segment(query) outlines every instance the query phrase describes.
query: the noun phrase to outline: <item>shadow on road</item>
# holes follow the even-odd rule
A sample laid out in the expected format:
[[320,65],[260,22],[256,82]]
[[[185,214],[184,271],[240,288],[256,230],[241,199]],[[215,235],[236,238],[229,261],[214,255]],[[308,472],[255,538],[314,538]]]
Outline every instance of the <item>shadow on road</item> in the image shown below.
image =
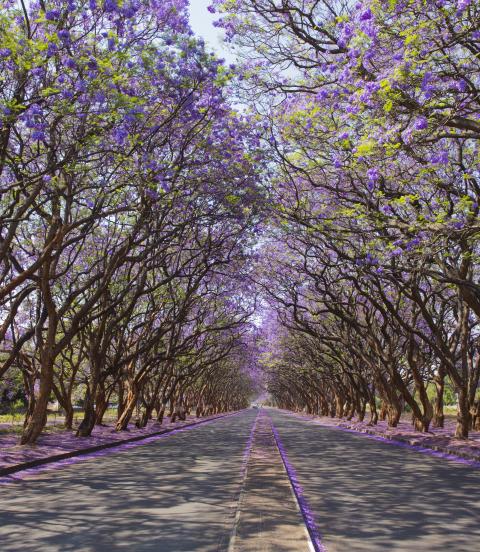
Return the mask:
[[376,552],[417,550],[428,551],[477,552],[480,540],[480,470],[435,458],[333,429],[326,429],[271,410],[270,414],[279,433],[309,504],[315,515],[318,528],[323,534],[325,543],[329,552],[362,551]]
[[248,412],[241,415],[209,424],[184,433],[175,435],[155,443],[37,476],[14,485],[2,488],[2,505],[0,511],[0,539],[2,552],[99,551],[126,550],[133,551],[182,552],[226,550],[232,521],[231,501],[238,488],[243,453],[255,412]]

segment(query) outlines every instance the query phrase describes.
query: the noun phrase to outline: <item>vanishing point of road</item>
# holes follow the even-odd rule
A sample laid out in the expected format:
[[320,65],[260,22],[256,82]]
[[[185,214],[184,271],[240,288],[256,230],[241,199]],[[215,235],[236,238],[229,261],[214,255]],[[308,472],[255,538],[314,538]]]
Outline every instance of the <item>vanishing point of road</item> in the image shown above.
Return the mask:
[[121,552],[288,552],[313,550],[319,552],[373,552],[421,550],[427,552],[476,552],[480,539],[480,469],[430,456],[316,424],[274,409],[249,409],[137,447],[45,471],[0,487],[0,551],[5,552]]

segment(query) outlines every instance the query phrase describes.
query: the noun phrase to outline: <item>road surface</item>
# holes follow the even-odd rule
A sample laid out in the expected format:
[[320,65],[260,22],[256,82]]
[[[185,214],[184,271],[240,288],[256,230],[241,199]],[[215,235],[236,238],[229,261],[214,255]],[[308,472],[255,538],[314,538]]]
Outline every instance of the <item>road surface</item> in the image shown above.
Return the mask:
[[270,409],[261,412],[254,436],[251,431],[259,411],[252,409],[134,448],[49,471],[0,487],[0,551],[5,552],[98,552],[102,551],[171,552],[308,551],[305,527],[279,454],[269,434],[271,419],[301,486],[308,507],[322,536],[322,543],[328,552],[426,551],[477,552],[480,539],[480,470],[328,428]]
[[367,438],[363,436],[322,427],[311,422],[297,419],[291,415],[269,410],[270,415],[295,470],[328,552],[410,552],[414,550],[425,552],[477,552],[480,548],[480,470]]

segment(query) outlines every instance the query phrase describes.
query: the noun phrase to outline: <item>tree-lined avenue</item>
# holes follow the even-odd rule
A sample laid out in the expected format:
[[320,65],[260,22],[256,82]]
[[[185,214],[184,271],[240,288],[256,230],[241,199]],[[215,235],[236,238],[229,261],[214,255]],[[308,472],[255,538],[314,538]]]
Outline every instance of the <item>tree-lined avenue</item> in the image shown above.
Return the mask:
[[[0,0],[0,465],[19,473],[21,464],[61,451],[74,451],[164,431],[186,421],[208,423],[137,447],[37,475],[4,487],[0,550],[164,550],[169,552],[298,548],[347,552],[421,549],[427,551],[475,552],[479,541],[480,383],[480,0],[208,0],[76,0]],[[202,25],[191,24],[200,7],[222,37],[227,60],[211,49]],[[386,436],[440,451],[436,458],[379,442]],[[377,434],[377,442],[329,426]]]
[[[91,552],[115,550],[182,552],[227,550],[232,532],[246,446],[258,410],[251,409],[144,446],[45,473],[2,487],[0,538],[5,552],[42,550]],[[416,548],[428,551],[474,552],[480,534],[478,523],[480,512],[480,472],[476,469],[319,426],[273,409],[267,409],[261,414],[272,420],[302,487],[304,496],[328,551],[406,551]],[[263,493],[263,505],[272,491],[268,486],[254,488],[250,482],[251,493]],[[263,515],[270,523],[286,521],[266,510]],[[269,507],[281,512],[282,504],[271,502]],[[240,528],[254,521],[240,518]],[[262,478],[255,463],[256,482]],[[296,550],[305,550],[300,541]],[[268,476],[269,465],[263,464]]]

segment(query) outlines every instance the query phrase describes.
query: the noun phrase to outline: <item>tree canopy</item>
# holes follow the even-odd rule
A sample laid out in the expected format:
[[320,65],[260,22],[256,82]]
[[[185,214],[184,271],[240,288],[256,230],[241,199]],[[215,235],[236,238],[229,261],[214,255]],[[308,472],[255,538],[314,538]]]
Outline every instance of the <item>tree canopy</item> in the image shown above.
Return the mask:
[[238,65],[227,66],[189,29],[187,0],[49,0],[34,2],[0,1],[0,382],[15,393],[0,400],[25,400],[26,414],[22,443],[33,443],[45,426],[48,403],[54,396],[66,412],[66,424],[71,426],[74,398],[80,395],[85,412],[77,434],[88,436],[113,400],[118,403],[117,430],[124,430],[134,415],[141,427],[154,415],[161,421],[167,404],[195,405],[198,413],[245,408],[263,383],[275,405],[332,416],[384,418],[394,427],[407,407],[419,431],[443,425],[445,389],[452,389],[458,406],[456,437],[467,438],[471,428],[480,428],[479,272],[480,2],[472,0],[333,0],[213,0],[211,8],[238,58]]

